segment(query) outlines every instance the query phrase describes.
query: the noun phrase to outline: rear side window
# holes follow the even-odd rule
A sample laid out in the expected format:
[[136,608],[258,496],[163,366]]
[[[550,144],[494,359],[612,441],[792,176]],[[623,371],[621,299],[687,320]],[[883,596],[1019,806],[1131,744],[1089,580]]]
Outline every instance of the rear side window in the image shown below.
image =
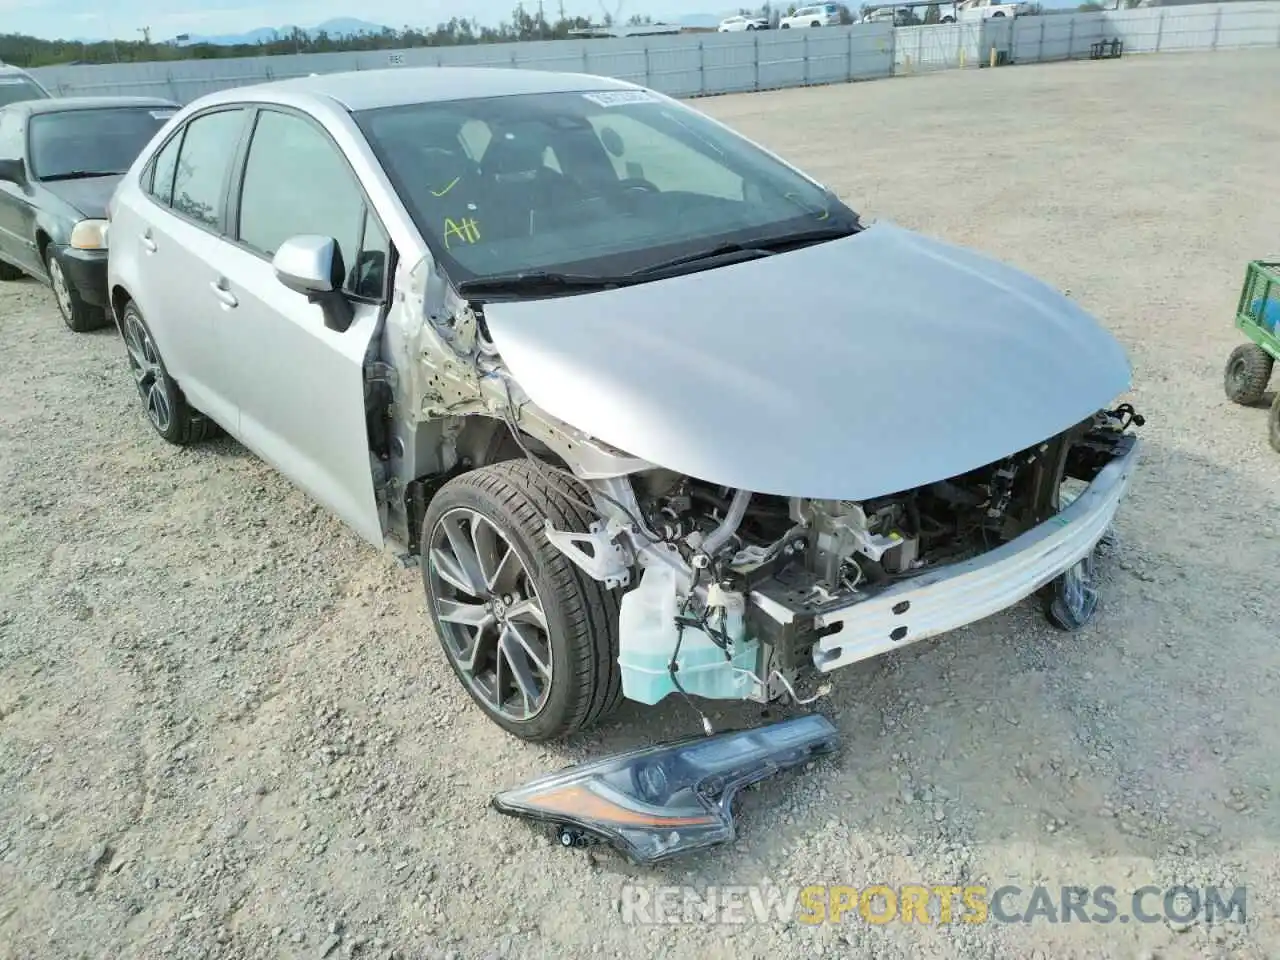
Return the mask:
[[172,204],[173,189],[179,154],[184,132],[178,131],[167,143],[157,155],[152,167],[152,177],[150,186],[148,191],[153,198],[167,207]]
[[217,112],[196,117],[187,126],[178,155],[174,176],[171,205],[174,211],[202,225],[217,229],[221,222],[228,175],[239,144],[245,112],[238,109]]
[[16,112],[7,110],[0,110],[0,159],[9,160],[24,160],[24,129],[19,116]]

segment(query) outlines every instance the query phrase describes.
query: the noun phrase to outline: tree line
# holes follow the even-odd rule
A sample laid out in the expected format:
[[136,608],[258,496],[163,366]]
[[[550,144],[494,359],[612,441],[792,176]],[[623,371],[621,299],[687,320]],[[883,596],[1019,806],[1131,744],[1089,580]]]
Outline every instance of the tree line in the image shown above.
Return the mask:
[[[519,3],[509,19],[491,27],[471,18],[454,17],[432,29],[407,26],[345,36],[294,28],[257,43],[229,44],[193,43],[176,40],[153,41],[147,28],[139,29],[140,38],[97,41],[49,40],[18,34],[0,35],[0,62],[26,67],[81,63],[88,64],[187,60],[451,46],[569,38],[573,32],[600,25],[587,18],[565,16],[562,3],[555,18],[545,16],[541,2],[533,11]],[[901,8],[897,25],[937,23],[939,7],[952,7],[952,0],[942,0],[925,8]],[[768,19],[774,26],[781,17],[794,13],[798,4],[782,6],[767,2],[754,9],[740,8],[740,14]],[[862,3],[856,15],[846,3],[839,3],[842,24],[850,24],[867,15],[877,5]],[[1075,12],[1070,9],[1042,9],[1039,3],[1032,3],[1032,14]],[[653,23],[649,16],[634,15],[627,22],[630,26]],[[1079,10],[1102,10],[1098,2],[1081,3]],[[1139,0],[1121,0],[1125,7],[1135,7]],[[605,26],[613,26],[613,18],[607,14],[602,18]]]

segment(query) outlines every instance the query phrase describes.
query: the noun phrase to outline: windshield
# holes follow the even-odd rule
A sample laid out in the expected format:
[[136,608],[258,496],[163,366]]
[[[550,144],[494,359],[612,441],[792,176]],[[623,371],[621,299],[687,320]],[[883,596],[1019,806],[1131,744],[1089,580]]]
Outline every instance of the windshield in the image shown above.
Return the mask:
[[175,112],[175,108],[147,107],[122,108],[82,109],[32,115],[29,124],[29,150],[32,175],[35,179],[49,180],[78,176],[123,174],[153,136]]
[[856,226],[857,215],[832,195],[740,137],[688,108],[644,90],[538,94],[418,104],[360,112],[356,117],[420,231],[455,283],[533,271],[615,277],[720,246]]
[[38,85],[30,79],[20,74],[0,75],[0,107],[17,102],[40,99],[49,99],[49,95]]

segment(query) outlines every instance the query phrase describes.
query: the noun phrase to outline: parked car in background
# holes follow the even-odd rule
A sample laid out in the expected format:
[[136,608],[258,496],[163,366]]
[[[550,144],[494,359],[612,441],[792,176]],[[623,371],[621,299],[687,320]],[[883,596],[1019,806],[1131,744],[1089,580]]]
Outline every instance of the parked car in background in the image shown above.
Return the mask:
[[1001,0],[964,0],[950,9],[944,7],[939,22],[947,23],[1010,17],[1025,14],[1030,8],[1030,4],[1025,2],[1001,2]]
[[909,8],[880,7],[869,12],[861,19],[860,23],[882,23],[887,22],[892,23],[896,26],[908,26],[920,23]]
[[0,63],[0,108],[19,101],[47,99],[51,98],[51,94],[28,73],[14,66]]
[[779,21],[779,29],[808,28],[840,25],[841,21],[840,9],[838,5],[829,3],[803,7],[790,16],[784,17]]
[[888,224],[867,225],[824,185],[691,106],[621,80],[531,70],[430,67],[309,77],[219,91],[189,104],[136,160],[111,202],[110,298],[145,415],[165,441],[192,444],[221,426],[378,547],[418,561],[435,634],[457,679],[494,723],[528,741],[555,738],[596,722],[625,698],[649,704],[671,695],[770,703],[795,683],[950,630],[1040,593],[1053,623],[1072,630],[1091,619],[1099,599],[1092,558],[1126,491],[1138,454],[1133,408],[1115,402],[1131,385],[1123,347],[1072,299],[1005,264]]
[[737,15],[722,20],[718,28],[718,32],[734,32],[770,29],[770,22],[768,18],[758,17],[750,17],[743,15]]
[[66,326],[79,333],[106,324],[107,204],[123,173],[179,106],[163,99],[120,97],[85,98],[54,98],[19,102],[0,109],[0,280],[15,280],[26,274],[49,284]]

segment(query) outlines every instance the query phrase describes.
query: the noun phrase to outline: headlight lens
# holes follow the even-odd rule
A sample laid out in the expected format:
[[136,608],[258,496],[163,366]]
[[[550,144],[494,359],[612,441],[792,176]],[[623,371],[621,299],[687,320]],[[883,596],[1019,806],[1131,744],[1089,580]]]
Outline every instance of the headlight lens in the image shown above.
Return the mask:
[[108,248],[108,221],[100,219],[87,219],[79,222],[72,228],[69,244],[72,248],[86,250],[104,250]]
[[567,828],[591,838],[609,843],[637,863],[651,863],[733,839],[732,801],[737,791],[767,777],[835,751],[839,739],[835,727],[821,715],[812,714],[749,730],[737,731],[636,750],[545,776],[494,797],[492,804],[501,813],[559,824],[562,844],[573,845]]

